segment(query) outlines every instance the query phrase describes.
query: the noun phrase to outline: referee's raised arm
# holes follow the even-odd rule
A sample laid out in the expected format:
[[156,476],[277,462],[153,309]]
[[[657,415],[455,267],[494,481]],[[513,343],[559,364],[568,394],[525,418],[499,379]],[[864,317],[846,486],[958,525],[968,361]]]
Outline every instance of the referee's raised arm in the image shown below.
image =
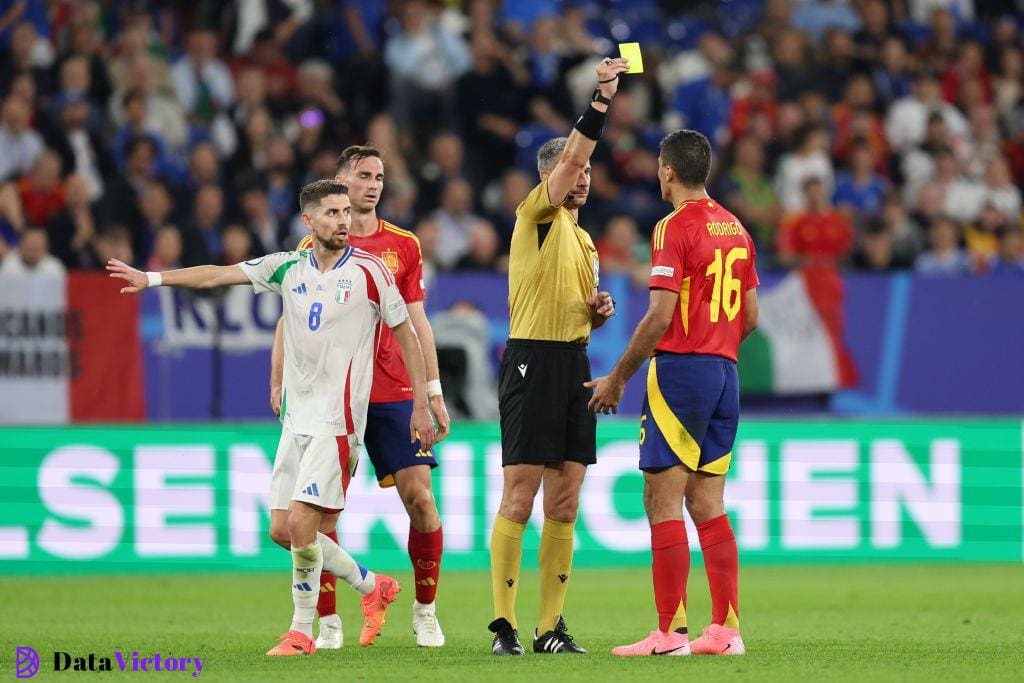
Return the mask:
[[567,139],[564,151],[557,164],[548,177],[548,199],[553,206],[561,205],[573,187],[580,172],[588,163],[603,129],[609,104],[616,93],[619,83],[619,75],[627,71],[629,67],[628,60],[620,58],[606,58],[597,66],[598,86],[595,90],[590,105],[576,123]]

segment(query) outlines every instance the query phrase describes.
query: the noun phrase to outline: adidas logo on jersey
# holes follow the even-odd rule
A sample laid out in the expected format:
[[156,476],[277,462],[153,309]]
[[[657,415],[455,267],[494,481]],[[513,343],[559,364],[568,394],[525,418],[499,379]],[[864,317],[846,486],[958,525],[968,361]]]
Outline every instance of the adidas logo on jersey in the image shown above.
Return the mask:
[[307,288],[304,282],[298,286],[290,290],[297,294],[304,295],[308,293]]
[[303,494],[318,497],[319,495],[318,488],[316,483],[313,483],[308,486],[302,491]]

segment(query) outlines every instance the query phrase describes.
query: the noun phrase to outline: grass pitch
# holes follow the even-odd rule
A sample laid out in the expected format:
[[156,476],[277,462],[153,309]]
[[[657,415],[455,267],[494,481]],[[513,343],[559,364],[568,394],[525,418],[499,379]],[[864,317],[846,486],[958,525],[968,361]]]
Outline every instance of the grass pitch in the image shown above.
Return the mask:
[[[613,658],[610,647],[639,639],[656,624],[648,570],[580,570],[574,574],[565,613],[572,633],[592,654],[495,658],[490,653],[490,577],[480,572],[443,573],[438,613],[449,644],[439,651],[416,648],[410,625],[413,588],[409,573],[396,574],[405,587],[377,644],[366,650],[357,646],[361,618],[356,594],[339,585],[338,603],[345,626],[346,645],[341,651],[323,651],[312,657],[268,658],[263,654],[289,625],[291,607],[288,575],[264,574],[71,578],[42,576],[38,581],[0,578],[0,676],[13,676],[15,646],[32,646],[41,654],[40,680],[77,679],[81,674],[53,671],[53,650],[112,657],[115,649],[205,659],[201,680],[409,680],[456,681],[529,680],[650,681],[667,675],[703,681],[722,680],[1020,680],[1024,666],[1024,565],[936,565],[756,567],[741,569],[741,623],[749,654],[745,657]],[[699,634],[711,610],[703,570],[696,562],[689,582],[690,629]],[[519,599],[520,626],[527,649],[538,607],[537,576],[524,572]],[[170,672],[155,675],[161,680],[194,680],[190,675]]]

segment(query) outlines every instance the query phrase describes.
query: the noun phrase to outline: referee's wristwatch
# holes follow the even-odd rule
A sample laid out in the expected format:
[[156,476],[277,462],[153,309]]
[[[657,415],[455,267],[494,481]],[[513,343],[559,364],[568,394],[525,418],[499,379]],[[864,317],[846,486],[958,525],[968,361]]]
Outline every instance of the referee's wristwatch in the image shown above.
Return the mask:
[[595,88],[590,102],[599,102],[606,105],[610,105],[613,100],[602,95],[599,88]]

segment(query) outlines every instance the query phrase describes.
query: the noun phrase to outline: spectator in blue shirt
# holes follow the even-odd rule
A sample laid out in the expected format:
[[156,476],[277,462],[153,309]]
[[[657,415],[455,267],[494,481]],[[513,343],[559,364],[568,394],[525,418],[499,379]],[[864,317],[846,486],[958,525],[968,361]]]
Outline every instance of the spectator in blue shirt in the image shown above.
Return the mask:
[[543,17],[558,14],[558,0],[516,0],[502,3],[501,20],[504,27],[514,39],[523,40],[528,35],[537,19]]
[[715,147],[724,143],[732,106],[732,96],[730,91],[737,78],[737,68],[733,63],[715,64],[711,75],[682,85],[677,89],[673,101],[673,107],[683,118],[682,124],[686,127],[703,133]]
[[795,10],[792,16],[793,25],[809,35],[815,42],[819,42],[828,28],[837,28],[852,33],[860,29],[861,23],[855,11],[843,0],[811,0]]
[[850,210],[858,224],[865,216],[879,213],[885,196],[888,191],[888,182],[874,171],[875,161],[873,153],[866,140],[859,138],[854,141],[851,149],[849,170],[838,174],[833,200],[838,207]]
[[893,102],[910,95],[912,90],[912,81],[909,75],[907,49],[905,43],[901,38],[893,36],[888,38],[883,42],[881,50],[881,62],[873,69],[872,78],[880,104],[886,107]]
[[955,222],[948,218],[941,216],[936,218],[929,230],[928,237],[930,248],[916,258],[915,265],[915,272],[926,275],[951,276],[966,274],[970,272],[970,261],[966,252],[960,245],[960,236],[959,227]]
[[14,29],[17,25],[27,22],[34,26],[39,36],[49,39],[50,35],[50,27],[47,17],[46,3],[42,0],[0,0],[0,48],[6,48],[10,41]]
[[1024,276],[1024,235],[1020,228],[1014,228],[1005,231],[1001,238],[999,250],[990,265],[990,272],[994,275],[1007,275]]

